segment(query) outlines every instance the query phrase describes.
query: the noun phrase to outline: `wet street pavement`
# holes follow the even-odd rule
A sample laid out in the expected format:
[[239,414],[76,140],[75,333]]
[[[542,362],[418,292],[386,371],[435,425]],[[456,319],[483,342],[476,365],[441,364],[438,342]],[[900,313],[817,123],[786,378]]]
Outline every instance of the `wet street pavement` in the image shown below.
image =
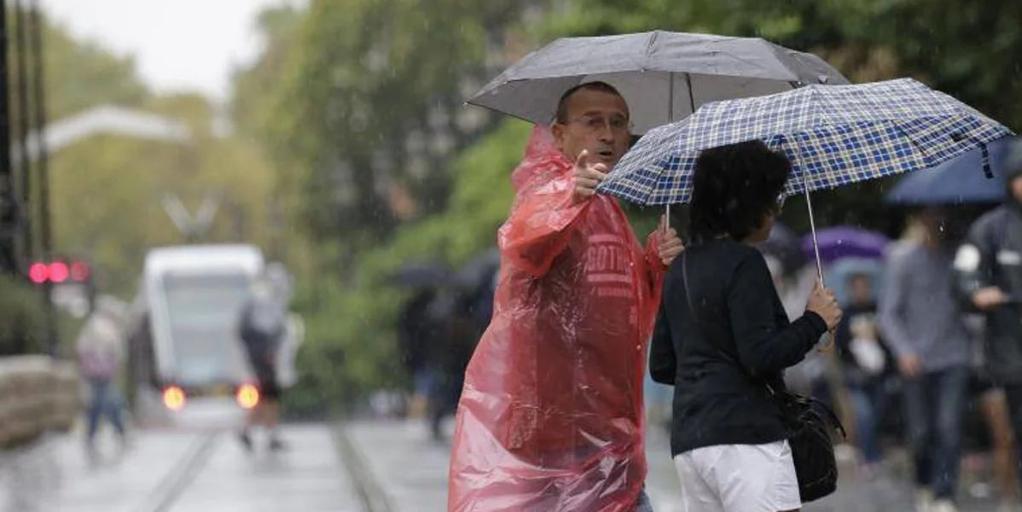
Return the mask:
[[347,468],[336,441],[337,428],[325,423],[295,424],[282,427],[282,437],[287,443],[287,450],[272,452],[266,448],[266,438],[257,435],[255,450],[248,452],[236,437],[237,418],[200,414],[185,426],[136,429],[132,432],[128,446],[122,449],[112,434],[101,432],[96,453],[91,455],[85,449],[80,430],[65,434],[52,434],[16,450],[0,451],[0,512],[180,512],[203,511],[230,512],[274,512],[296,510],[315,512],[360,512],[364,510],[361,499],[351,484]]
[[[51,435],[19,450],[0,452],[0,512],[67,511],[71,512],[248,511],[428,512],[445,510],[448,444],[431,441],[423,423],[402,421],[353,421],[342,425],[294,424],[282,429],[289,448],[281,452],[267,451],[264,438],[258,438],[255,452],[246,452],[230,428],[206,426],[202,428],[165,428],[136,430],[127,449],[120,451],[111,435],[103,439],[100,456],[87,457],[79,432]],[[895,454],[883,478],[863,479],[851,467],[844,467],[838,494],[804,507],[806,512],[911,512],[912,490],[905,480],[907,461]],[[679,489],[668,453],[666,434],[654,428],[648,439],[650,470],[646,486],[657,512],[677,512]],[[992,501],[964,497],[961,511],[992,512],[997,510]]]
[[[430,441],[425,426],[418,423],[396,421],[392,422],[356,422],[347,424],[344,433],[365,461],[363,480],[368,481],[373,492],[382,493],[374,499],[386,507],[378,509],[394,512],[443,511],[446,504],[446,474],[449,444]],[[842,467],[842,479],[837,494],[802,507],[804,512],[912,512],[914,492],[903,476],[909,474],[904,454],[894,454],[884,475],[868,480],[861,478],[853,467]],[[678,500],[680,490],[669,454],[668,438],[663,430],[652,429],[647,439],[649,470],[646,489],[657,512],[681,512]],[[964,489],[960,511],[965,512],[996,512],[995,502],[968,497]]]

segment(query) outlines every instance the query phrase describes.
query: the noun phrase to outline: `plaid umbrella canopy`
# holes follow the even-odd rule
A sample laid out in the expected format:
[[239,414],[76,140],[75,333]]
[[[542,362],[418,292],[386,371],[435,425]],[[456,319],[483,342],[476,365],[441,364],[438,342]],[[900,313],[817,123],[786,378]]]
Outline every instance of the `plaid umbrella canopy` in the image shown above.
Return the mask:
[[830,188],[909,171],[929,168],[976,148],[984,149],[987,143],[1012,134],[1010,130],[961,102],[911,79],[843,86],[809,86],[773,95],[708,103],[684,120],[651,130],[624,156],[598,190],[642,205],[665,205],[688,202],[691,198],[692,174],[696,160],[703,149],[757,139],[762,140],[772,149],[784,152],[792,162],[793,170],[784,190],[787,195]]
[[597,190],[643,205],[668,205],[690,201],[695,162],[702,150],[760,138],[771,149],[784,152],[792,163],[792,172],[783,192],[787,195],[806,193],[819,278],[823,276],[809,192],[905,172],[933,167],[978,147],[985,153],[987,143],[1013,134],[1010,130],[959,101],[911,79],[842,86],[811,85],[791,91],[766,96],[722,101],[703,105],[689,118],[650,131],[625,155]]

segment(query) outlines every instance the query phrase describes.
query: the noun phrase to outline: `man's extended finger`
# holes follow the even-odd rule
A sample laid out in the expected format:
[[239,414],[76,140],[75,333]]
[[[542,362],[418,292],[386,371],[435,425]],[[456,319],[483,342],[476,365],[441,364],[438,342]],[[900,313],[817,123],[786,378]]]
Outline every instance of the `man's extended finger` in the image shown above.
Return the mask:
[[577,158],[575,163],[575,167],[583,169],[587,168],[589,164],[589,154],[587,150],[583,149],[579,154]]

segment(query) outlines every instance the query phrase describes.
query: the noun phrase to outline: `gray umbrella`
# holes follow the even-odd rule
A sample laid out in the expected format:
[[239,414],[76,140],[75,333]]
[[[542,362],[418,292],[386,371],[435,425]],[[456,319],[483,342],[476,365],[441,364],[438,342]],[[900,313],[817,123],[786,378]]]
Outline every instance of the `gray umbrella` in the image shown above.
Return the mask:
[[713,101],[756,96],[780,92],[808,84],[848,84],[847,79],[831,66],[814,55],[785,48],[759,38],[745,38],[700,34],[654,31],[643,33],[594,37],[562,38],[528,55],[506,70],[467,101],[472,104],[485,107],[539,124],[552,122],[559,97],[571,87],[585,82],[604,81],[618,89],[629,104],[634,134],[642,134],[654,127],[686,117],[702,104]]

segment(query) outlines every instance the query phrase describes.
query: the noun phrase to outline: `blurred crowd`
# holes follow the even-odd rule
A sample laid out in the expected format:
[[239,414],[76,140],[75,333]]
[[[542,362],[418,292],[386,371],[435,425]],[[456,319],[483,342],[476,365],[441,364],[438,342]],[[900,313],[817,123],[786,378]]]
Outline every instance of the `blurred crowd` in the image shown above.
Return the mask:
[[[909,215],[904,231],[896,240],[855,227],[837,227],[819,231],[819,247],[825,281],[834,289],[846,314],[833,336],[833,348],[815,351],[786,374],[787,385],[831,404],[839,412],[855,451],[860,474],[869,479],[890,476],[892,452],[907,453],[920,504],[934,499],[953,498],[962,485],[978,497],[997,495],[1007,505],[1019,503],[1018,450],[1013,432],[1019,428],[1019,371],[1018,302],[1010,293],[1018,288],[1016,264],[1008,261],[1018,248],[1003,246],[1021,233],[1015,224],[992,236],[998,247],[988,246],[991,218],[1018,209],[1016,202],[1010,202],[979,217],[972,208],[920,207]],[[800,238],[781,225],[761,247],[789,316],[798,317],[818,272],[809,235]],[[998,315],[1007,316],[1010,326],[1000,325]]]

